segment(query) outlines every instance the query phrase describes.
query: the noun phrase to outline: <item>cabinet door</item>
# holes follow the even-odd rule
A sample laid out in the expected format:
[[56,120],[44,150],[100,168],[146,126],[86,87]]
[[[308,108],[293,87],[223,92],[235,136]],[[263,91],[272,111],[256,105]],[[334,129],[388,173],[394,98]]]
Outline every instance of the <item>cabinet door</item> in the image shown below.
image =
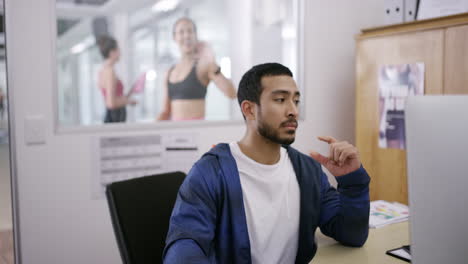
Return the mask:
[[468,26],[460,26],[446,29],[445,48],[445,60],[444,83],[444,94],[468,94]]
[[356,86],[356,142],[363,164],[371,176],[370,192],[371,200],[383,199],[408,204],[406,165],[406,151],[396,149],[381,149],[378,145],[379,130],[378,69],[380,65],[413,63],[422,62],[425,66],[425,94],[442,94],[443,76],[443,58],[444,30],[426,31],[357,40],[357,62],[356,69],[357,73]]

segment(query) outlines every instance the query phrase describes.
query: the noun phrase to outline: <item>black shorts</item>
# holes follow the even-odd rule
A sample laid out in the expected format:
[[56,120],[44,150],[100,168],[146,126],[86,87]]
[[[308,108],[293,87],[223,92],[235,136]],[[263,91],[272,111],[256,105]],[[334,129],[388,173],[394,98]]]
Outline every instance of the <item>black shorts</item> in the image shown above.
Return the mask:
[[106,112],[105,116],[104,123],[108,123],[125,122],[126,120],[126,107],[120,107],[122,108],[112,109],[107,109]]

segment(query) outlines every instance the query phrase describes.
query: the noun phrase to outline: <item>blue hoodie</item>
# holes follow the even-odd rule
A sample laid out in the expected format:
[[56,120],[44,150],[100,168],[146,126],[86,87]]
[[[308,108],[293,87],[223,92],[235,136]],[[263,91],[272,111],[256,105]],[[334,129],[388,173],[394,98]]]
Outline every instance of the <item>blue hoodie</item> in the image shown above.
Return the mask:
[[[242,192],[238,169],[228,144],[218,144],[194,165],[180,188],[171,218],[163,256],[164,263],[251,263],[250,245]],[[294,169],[300,189],[300,210],[299,239],[296,263],[309,263],[316,253],[317,247],[314,236],[317,226],[325,234],[345,245],[358,247],[364,244],[368,235],[368,225],[370,204],[369,199],[369,177],[363,167],[351,173],[336,178],[338,183],[338,191],[331,186],[319,163],[289,146],[285,146]]]

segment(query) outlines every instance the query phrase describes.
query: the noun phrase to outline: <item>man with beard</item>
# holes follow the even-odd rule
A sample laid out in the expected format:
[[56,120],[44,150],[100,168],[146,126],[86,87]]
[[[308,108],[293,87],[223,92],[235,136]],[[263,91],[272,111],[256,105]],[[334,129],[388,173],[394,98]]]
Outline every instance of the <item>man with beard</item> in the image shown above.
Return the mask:
[[[368,235],[369,203],[369,177],[360,162],[357,149],[349,143],[338,141],[331,137],[318,137],[330,145],[330,152],[327,157],[313,151],[308,157],[289,146],[294,142],[297,125],[300,93],[289,69],[278,63],[268,63],[255,66],[242,76],[238,91],[238,99],[247,127],[244,137],[238,142],[219,144],[206,154],[194,165],[181,187],[172,214],[163,257],[165,263],[309,263],[317,250],[314,235],[317,226],[324,233],[345,245],[358,247],[364,244]],[[331,187],[320,163],[337,178],[338,189]]]

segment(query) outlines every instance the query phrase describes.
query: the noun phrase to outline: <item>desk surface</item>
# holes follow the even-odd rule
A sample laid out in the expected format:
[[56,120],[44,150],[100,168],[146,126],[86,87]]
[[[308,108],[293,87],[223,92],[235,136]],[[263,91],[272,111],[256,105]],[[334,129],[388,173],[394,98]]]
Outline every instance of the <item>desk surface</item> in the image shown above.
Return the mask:
[[315,264],[326,263],[347,263],[372,264],[376,263],[383,264],[401,264],[408,263],[385,254],[387,250],[392,249],[409,244],[409,227],[408,222],[403,222],[401,223],[393,224],[377,229],[370,229],[368,240],[362,248],[355,248],[342,246],[332,239],[321,234],[319,230],[316,235],[317,239],[318,247],[317,253],[311,263]]

